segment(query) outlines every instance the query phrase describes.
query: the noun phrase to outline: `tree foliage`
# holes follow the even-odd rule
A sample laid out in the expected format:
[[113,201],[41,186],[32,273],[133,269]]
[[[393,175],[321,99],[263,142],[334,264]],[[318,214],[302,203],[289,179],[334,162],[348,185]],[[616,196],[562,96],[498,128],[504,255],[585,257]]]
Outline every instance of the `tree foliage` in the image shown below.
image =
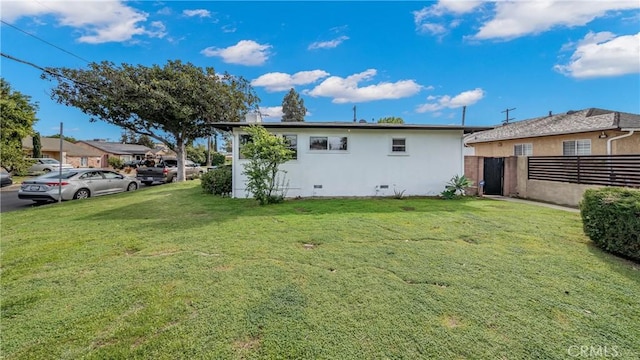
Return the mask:
[[146,135],[162,142],[178,154],[178,181],[185,180],[184,162],[186,145],[198,138],[206,137],[213,133],[213,123],[220,121],[241,121],[249,110],[256,108],[259,100],[247,80],[224,73],[218,75],[212,67],[202,68],[177,60],[170,61],[163,66],[156,65],[150,66],[122,64],[118,66],[111,62],[90,63],[87,69],[49,68],[41,77],[58,82],[52,91],[52,98],[63,104],[76,107],[89,116],[91,121],[102,120],[142,135]]
[[142,145],[147,147],[151,149],[155,148],[155,145],[152,139],[147,135],[140,135],[130,130],[124,130],[121,135],[120,142],[127,144],[133,144]]
[[292,158],[293,152],[289,149],[285,139],[270,133],[264,127],[257,125],[252,125],[246,129],[251,139],[241,150],[242,154],[249,162],[245,164],[243,174],[248,177],[247,189],[261,205],[283,201],[285,195],[283,190],[286,186],[284,171],[279,170],[279,166]]
[[6,169],[11,172],[24,172],[30,163],[25,157],[22,148],[22,138],[33,134],[33,126],[37,120],[36,115],[38,105],[30,102],[30,96],[25,95],[17,91],[13,91],[9,83],[0,77],[0,164]]
[[188,159],[200,165],[205,164],[207,156],[207,151],[206,147],[202,144],[190,144],[186,146],[187,155]]
[[378,123],[387,123],[400,124],[404,124],[404,120],[402,118],[398,117],[383,117],[385,118],[380,118],[378,121]]
[[303,122],[307,111],[306,107],[304,105],[304,101],[292,87],[289,92],[285,96],[282,103],[282,109],[283,113],[282,122]]
[[33,149],[32,154],[34,158],[41,158],[42,156],[42,147],[40,134],[39,132],[35,132],[32,138],[32,143]]

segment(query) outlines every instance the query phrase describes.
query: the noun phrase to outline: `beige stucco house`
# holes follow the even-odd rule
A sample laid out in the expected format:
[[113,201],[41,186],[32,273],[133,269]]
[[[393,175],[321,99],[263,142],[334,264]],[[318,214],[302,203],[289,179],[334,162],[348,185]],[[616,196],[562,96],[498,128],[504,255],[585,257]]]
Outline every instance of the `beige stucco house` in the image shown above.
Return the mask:
[[594,108],[546,116],[515,122],[500,126],[490,130],[469,134],[464,140],[465,145],[474,147],[474,155],[488,157],[529,156],[555,156],[640,154],[640,115]]
[[[62,162],[70,164],[76,167],[94,167],[98,168],[102,166],[101,161],[101,153],[95,149],[85,148],[64,140],[62,142]],[[60,139],[58,138],[41,137],[41,151],[42,157],[48,158],[61,159],[60,152]],[[22,139],[22,145],[25,155],[29,157],[33,157],[33,139],[30,135]]]

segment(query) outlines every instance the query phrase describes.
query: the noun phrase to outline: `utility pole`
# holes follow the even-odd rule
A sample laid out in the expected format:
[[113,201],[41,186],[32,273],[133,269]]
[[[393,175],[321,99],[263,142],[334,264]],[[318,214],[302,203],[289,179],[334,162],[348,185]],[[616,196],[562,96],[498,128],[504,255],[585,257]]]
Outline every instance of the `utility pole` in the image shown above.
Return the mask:
[[466,125],[465,124],[466,110],[466,106],[463,106],[462,113],[462,126]]
[[354,105],[353,108],[353,115],[354,113],[353,121],[354,123],[357,122],[356,109],[356,105]]
[[509,112],[514,110],[517,108],[510,108],[512,109],[507,108],[507,109],[501,112],[502,113],[506,113],[506,117],[504,121],[503,120],[503,125],[504,125],[508,124],[510,120],[514,120],[514,118],[509,118]]

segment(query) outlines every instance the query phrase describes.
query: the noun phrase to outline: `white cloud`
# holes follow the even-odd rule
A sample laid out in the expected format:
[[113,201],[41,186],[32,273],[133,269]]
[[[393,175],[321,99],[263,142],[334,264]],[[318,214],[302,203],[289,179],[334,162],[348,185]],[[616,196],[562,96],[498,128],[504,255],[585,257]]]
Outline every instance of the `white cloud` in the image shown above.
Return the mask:
[[250,66],[256,66],[264,64],[270,55],[269,49],[273,46],[266,44],[260,44],[252,40],[241,40],[235,45],[225,48],[221,48],[209,47],[201,51],[202,54],[208,57],[220,56],[225,63],[238,64]]
[[431,101],[438,100],[435,102],[418,105],[415,111],[419,113],[434,112],[447,108],[451,109],[458,108],[465,106],[473,105],[484,97],[484,91],[480,88],[476,88],[476,89],[463,92],[453,97],[448,95],[440,96],[428,96],[426,100]]
[[292,75],[286,73],[276,72],[265,74],[251,81],[251,86],[256,86],[265,87],[267,91],[271,92],[278,91],[285,91],[298,85],[304,85],[313,83],[320,79],[324,78],[330,75],[330,74],[322,70],[313,70],[311,71],[304,71],[298,72]]
[[280,121],[283,115],[282,106],[276,106],[272,107],[260,107],[259,110],[263,118],[263,121]]
[[447,15],[459,16],[472,11],[481,5],[483,1],[476,1],[442,0],[435,4],[413,12],[415,25],[418,32],[427,33],[434,35],[442,35],[447,33],[450,29],[459,26],[461,19],[455,19],[446,22],[441,18]]
[[172,13],[172,12],[171,8],[167,7],[164,7],[157,11],[157,14],[162,15],[171,15]]
[[413,80],[403,80],[393,83],[385,82],[358,88],[359,82],[371,80],[378,72],[374,69],[368,69],[366,71],[343,78],[336,76],[332,76],[326,79],[312,90],[306,90],[302,93],[312,96],[329,97],[333,98],[332,103],[364,102],[387,99],[397,99],[411,96],[419,92],[423,88]]
[[319,42],[315,42],[309,45],[308,48],[309,50],[316,49],[323,49],[334,48],[338,46],[343,42],[349,39],[349,37],[345,36],[341,36],[337,38],[329,41]]
[[207,17],[211,17],[211,12],[205,9],[192,9],[194,10],[185,9],[182,14],[188,17],[193,17],[197,16],[202,18]]
[[540,33],[557,26],[571,27],[584,25],[599,17],[606,15],[610,11],[634,9],[640,8],[640,2],[636,1],[583,1],[579,2],[558,0],[541,0],[537,1],[513,1],[495,2],[495,16],[490,20],[482,25],[479,31],[473,38],[480,39],[510,39],[527,35]]
[[233,25],[223,25],[221,28],[224,33],[232,33],[236,32],[237,28]]
[[579,42],[568,64],[564,65],[557,65],[553,68],[564,75],[576,78],[588,78],[617,76],[627,74],[640,73],[640,32],[634,35],[626,35],[617,37],[613,34],[609,32],[604,32],[596,33],[590,32],[583,40]]
[[101,1],[78,1],[71,4],[67,1],[53,1],[46,1],[46,6],[39,2],[31,1],[2,1],[1,6],[3,20],[10,23],[22,17],[34,17],[52,15],[56,20],[58,25],[72,27],[80,32],[79,42],[95,44],[110,42],[121,42],[130,41],[135,36],[163,37],[167,34],[163,31],[158,31],[159,27],[157,23],[152,24],[153,29],[149,30],[143,25],[149,15],[124,4],[124,2],[111,0]]

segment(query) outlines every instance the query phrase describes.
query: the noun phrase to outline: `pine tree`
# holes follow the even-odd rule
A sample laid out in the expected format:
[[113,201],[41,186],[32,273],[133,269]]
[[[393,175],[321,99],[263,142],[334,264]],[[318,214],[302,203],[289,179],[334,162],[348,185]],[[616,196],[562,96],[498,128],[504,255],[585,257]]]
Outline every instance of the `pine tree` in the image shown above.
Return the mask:
[[292,88],[285,96],[282,103],[282,109],[283,113],[282,122],[303,122],[306,114],[307,109],[304,105],[304,100],[300,98],[299,94]]
[[42,156],[41,148],[42,150],[40,133],[39,132],[35,132],[32,138],[33,153],[33,157],[36,158],[41,158]]

